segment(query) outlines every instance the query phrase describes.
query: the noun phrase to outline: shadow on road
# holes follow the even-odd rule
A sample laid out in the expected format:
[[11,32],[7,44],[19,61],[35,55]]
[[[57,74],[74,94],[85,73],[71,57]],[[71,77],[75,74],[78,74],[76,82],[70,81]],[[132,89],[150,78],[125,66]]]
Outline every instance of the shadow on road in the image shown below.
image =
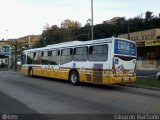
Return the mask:
[[[113,85],[106,85],[96,84],[90,83],[80,82],[80,84],[79,85],[75,85],[69,84],[71,83],[67,80],[57,79],[53,78],[49,78],[45,77],[36,76],[32,79],[37,78],[40,80],[42,80],[47,81],[45,80],[50,81],[54,82],[52,81],[59,83],[66,84],[70,85],[74,87],[83,87],[81,86],[86,87],[99,89],[114,90],[121,90],[126,89],[119,84]],[[26,77],[28,77],[27,74]]]

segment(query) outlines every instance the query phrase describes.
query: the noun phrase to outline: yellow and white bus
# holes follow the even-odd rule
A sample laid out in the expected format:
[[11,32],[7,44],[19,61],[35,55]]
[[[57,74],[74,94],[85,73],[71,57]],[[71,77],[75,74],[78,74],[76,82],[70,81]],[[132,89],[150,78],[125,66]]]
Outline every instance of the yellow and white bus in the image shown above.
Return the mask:
[[89,41],[74,41],[56,44],[46,46],[41,48],[31,49],[23,51],[22,57],[22,61],[21,72],[31,77],[36,76],[40,76],[59,79],[69,80],[72,84],[76,85],[80,82],[83,82],[99,84],[107,84],[128,83],[136,81],[136,75],[135,71],[136,65],[136,43],[132,41],[124,39],[117,38],[111,37],[113,38],[108,38]]

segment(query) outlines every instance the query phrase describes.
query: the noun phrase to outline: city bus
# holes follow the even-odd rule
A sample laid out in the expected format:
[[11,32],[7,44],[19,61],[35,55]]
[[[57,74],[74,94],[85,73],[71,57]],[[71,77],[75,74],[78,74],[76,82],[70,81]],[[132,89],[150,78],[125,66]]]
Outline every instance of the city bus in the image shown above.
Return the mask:
[[61,79],[70,81],[71,84],[76,85],[80,83],[80,82],[84,82],[96,84],[106,84],[104,85],[114,84],[133,83],[136,79],[136,53],[137,55],[136,48],[136,43],[127,39],[117,38],[111,37],[113,38],[107,38],[95,40],[85,41],[75,41],[67,42],[56,44],[49,45],[45,47],[25,50],[22,55],[22,61],[21,72],[31,77],[35,76],[39,76],[51,78]]

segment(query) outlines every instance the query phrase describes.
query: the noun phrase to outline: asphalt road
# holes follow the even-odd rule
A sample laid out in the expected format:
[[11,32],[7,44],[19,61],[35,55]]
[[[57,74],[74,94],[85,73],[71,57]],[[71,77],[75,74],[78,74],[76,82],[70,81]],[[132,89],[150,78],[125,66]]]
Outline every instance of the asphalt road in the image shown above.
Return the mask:
[[[160,92],[158,91],[151,90],[139,88],[126,87],[122,86],[101,86],[97,85],[83,84],[79,86],[74,86],[65,81],[61,81],[57,80],[42,78],[30,78],[19,73],[8,71],[4,72],[0,70],[0,94],[4,94],[10,98],[10,104],[13,102],[14,105],[9,105],[9,107],[6,105],[8,100],[4,100],[3,95],[0,95],[1,104],[0,106],[4,105],[8,107],[1,107],[0,113],[9,112],[25,114],[35,113],[44,114],[93,114],[128,113],[160,113]],[[24,110],[17,110],[24,107]],[[19,102],[15,105],[15,100]]]

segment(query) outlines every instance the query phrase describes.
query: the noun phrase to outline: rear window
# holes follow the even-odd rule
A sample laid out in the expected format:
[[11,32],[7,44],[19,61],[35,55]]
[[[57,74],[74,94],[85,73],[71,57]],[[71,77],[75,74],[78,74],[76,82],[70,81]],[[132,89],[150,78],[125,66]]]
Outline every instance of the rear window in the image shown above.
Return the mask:
[[115,54],[126,55],[132,56],[136,56],[136,44],[133,42],[123,40],[117,39],[115,41],[115,49],[114,50]]

